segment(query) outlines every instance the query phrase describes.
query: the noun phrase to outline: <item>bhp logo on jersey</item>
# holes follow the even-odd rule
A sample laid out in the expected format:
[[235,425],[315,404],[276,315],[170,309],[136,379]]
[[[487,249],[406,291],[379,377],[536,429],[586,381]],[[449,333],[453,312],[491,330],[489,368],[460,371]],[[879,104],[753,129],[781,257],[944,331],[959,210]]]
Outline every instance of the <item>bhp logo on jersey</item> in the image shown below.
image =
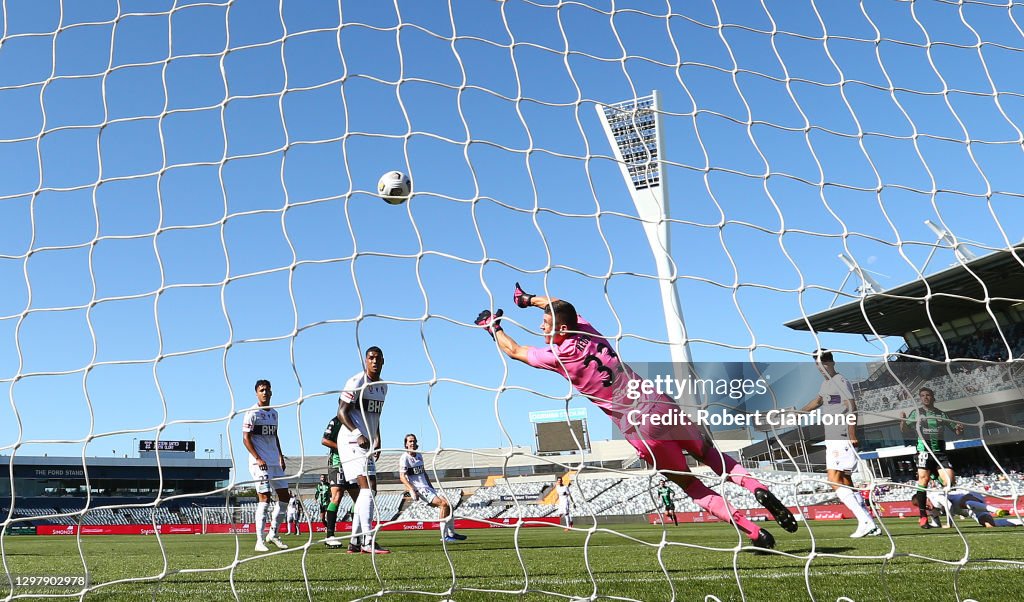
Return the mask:
[[380,400],[368,399],[365,404],[365,408],[367,412],[377,413],[381,413],[384,405],[384,400]]
[[841,403],[841,399],[839,395],[830,395],[828,403],[831,404],[839,404]]
[[277,425],[261,425],[260,435],[273,436],[277,434]]

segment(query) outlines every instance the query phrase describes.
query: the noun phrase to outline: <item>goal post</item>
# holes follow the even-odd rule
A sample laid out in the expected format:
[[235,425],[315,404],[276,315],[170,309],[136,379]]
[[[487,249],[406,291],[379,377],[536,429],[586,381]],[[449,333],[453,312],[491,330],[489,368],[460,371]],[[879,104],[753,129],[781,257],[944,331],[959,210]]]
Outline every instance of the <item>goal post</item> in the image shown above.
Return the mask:
[[211,532],[210,526],[215,524],[223,528],[217,532],[238,533],[251,533],[255,520],[255,504],[247,506],[215,507],[205,507],[201,508],[202,524],[202,533],[207,534]]

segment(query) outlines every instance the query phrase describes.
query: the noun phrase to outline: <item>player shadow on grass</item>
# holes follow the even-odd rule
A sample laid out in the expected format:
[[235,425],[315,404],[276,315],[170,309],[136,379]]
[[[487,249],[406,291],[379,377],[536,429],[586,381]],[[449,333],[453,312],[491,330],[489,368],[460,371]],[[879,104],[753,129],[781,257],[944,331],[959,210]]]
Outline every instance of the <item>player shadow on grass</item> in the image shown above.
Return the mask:
[[[859,549],[853,546],[814,546],[813,551],[817,554],[840,554],[852,551]],[[812,550],[811,546],[806,548],[790,549],[783,550],[787,553],[796,555],[805,554],[809,554]]]

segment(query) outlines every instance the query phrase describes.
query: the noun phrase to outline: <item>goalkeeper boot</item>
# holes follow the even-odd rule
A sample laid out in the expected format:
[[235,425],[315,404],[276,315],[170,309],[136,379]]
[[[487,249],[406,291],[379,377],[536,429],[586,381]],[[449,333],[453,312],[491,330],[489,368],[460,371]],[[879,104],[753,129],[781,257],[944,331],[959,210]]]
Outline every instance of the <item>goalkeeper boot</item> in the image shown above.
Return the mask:
[[787,532],[793,533],[798,530],[798,525],[796,520],[788,508],[773,494],[768,489],[760,488],[755,491],[755,497],[758,502],[770,512],[778,524]]
[[775,548],[775,539],[767,530],[762,528],[757,538],[752,542],[755,547],[767,550]]

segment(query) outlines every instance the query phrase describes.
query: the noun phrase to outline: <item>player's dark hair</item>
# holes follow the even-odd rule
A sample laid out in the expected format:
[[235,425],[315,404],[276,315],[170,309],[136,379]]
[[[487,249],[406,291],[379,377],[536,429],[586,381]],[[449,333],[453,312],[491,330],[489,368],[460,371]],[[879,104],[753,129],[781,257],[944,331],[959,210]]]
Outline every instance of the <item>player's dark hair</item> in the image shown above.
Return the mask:
[[366,350],[365,357],[369,357],[371,353],[375,352],[383,358],[384,356],[383,352],[380,347],[376,346],[371,346]]
[[923,392],[927,391],[927,392],[931,393],[932,397],[936,396],[934,390],[928,387],[923,387],[919,389],[918,394],[919,395]]
[[271,387],[271,384],[269,380],[265,379],[260,379],[255,382],[254,390],[258,390],[261,385],[266,385],[267,387]]
[[569,302],[562,300],[555,300],[550,303],[544,308],[544,312],[551,315],[555,326],[559,327],[564,324],[570,330],[575,330],[578,326],[578,315],[574,306]]
[[822,363],[834,363],[833,355],[831,351],[820,349],[815,352],[814,356],[816,360]]
[[413,433],[407,433],[403,438],[403,443],[411,436],[416,438],[418,442],[418,437]]

